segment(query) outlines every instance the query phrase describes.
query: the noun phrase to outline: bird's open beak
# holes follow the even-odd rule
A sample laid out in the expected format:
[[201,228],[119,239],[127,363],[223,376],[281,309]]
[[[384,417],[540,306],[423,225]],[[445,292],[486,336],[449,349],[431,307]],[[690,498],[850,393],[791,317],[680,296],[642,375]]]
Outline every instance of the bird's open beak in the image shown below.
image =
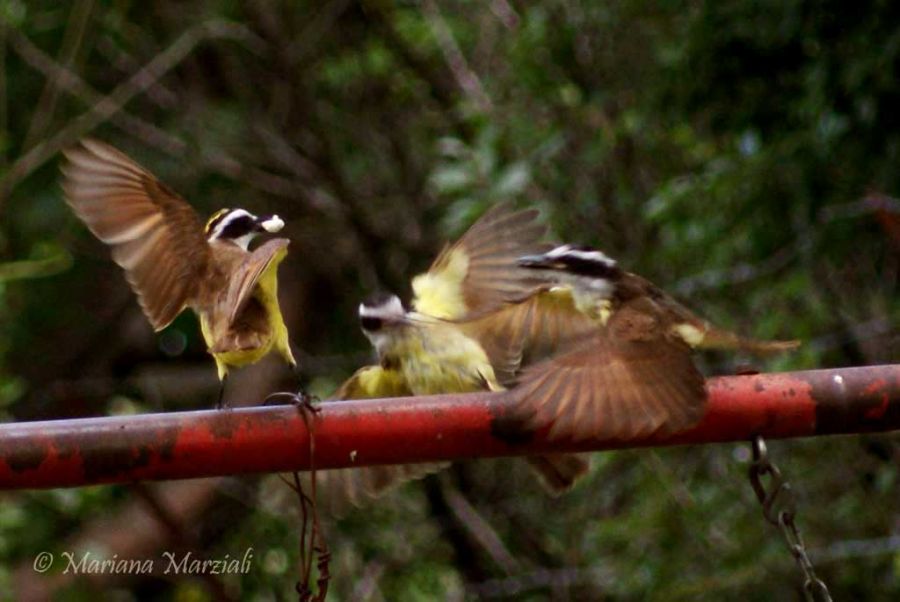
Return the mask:
[[256,220],[257,229],[261,232],[275,233],[280,231],[284,226],[284,221],[276,215],[269,216],[261,216]]

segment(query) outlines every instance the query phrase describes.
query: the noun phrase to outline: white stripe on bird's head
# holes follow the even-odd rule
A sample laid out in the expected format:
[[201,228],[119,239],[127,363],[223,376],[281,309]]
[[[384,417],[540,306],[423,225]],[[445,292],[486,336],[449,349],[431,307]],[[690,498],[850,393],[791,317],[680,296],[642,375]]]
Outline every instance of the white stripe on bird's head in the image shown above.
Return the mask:
[[518,258],[517,262],[520,267],[532,270],[549,272],[566,273],[579,276],[609,279],[616,279],[620,273],[616,262],[601,251],[587,246],[580,246],[565,244],[539,255],[527,255]]
[[223,209],[216,213],[207,223],[206,228],[207,238],[210,242],[216,240],[229,241],[247,250],[250,243],[255,236],[264,232],[274,233],[280,231],[284,226],[284,222],[276,215],[259,217],[243,209]]
[[564,244],[542,254],[522,256],[517,261],[519,266],[546,280],[548,284],[571,289],[576,301],[576,306],[590,306],[597,300],[609,299],[616,291],[616,284],[623,274],[615,261],[602,252],[592,247],[578,245]]
[[568,257],[587,262],[599,263],[611,268],[616,266],[616,261],[611,258],[601,251],[592,247],[581,245],[566,244],[557,247],[546,253],[545,256],[550,259],[563,259]]

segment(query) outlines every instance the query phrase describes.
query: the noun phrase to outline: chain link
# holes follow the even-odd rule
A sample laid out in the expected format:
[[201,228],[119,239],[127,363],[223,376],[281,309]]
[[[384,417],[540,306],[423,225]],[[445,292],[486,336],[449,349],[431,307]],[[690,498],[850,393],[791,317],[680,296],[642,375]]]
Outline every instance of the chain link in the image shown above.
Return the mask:
[[[770,460],[765,442],[761,436],[756,436],[752,442],[753,461],[749,469],[749,477],[751,485],[762,507],[765,519],[780,529],[791,553],[804,575],[805,580],[803,587],[806,600],[812,602],[832,602],[832,598],[824,582],[816,576],[814,569],[795,521],[797,507],[796,498],[790,485],[783,477],[780,470]],[[763,477],[770,476],[769,489],[763,483]]]

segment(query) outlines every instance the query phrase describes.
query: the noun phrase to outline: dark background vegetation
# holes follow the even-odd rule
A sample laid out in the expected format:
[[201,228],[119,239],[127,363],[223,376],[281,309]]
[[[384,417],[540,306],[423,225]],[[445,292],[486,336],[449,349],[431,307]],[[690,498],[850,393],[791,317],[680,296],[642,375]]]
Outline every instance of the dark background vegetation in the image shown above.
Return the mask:
[[[210,407],[218,386],[194,318],[186,314],[157,337],[146,322],[117,265],[64,205],[58,183],[59,150],[88,134],[110,142],[145,164],[207,215],[223,205],[281,214],[293,246],[281,269],[282,303],[313,390],[324,396],[370,356],[354,315],[360,298],[380,286],[408,295],[408,280],[484,209],[502,198],[541,208],[558,237],[597,245],[718,323],[758,337],[803,338],[799,353],[753,364],[767,371],[885,363],[899,356],[900,204],[889,197],[900,189],[900,7],[890,2],[713,1],[677,2],[352,2],[57,2],[1,0],[0,54],[0,410],[5,421]],[[549,500],[518,464],[505,460],[469,463],[329,525],[333,600],[800,600],[800,575],[777,530],[764,522],[746,479],[747,444],[597,454],[592,476],[566,498]],[[124,486],[5,494],[0,502],[0,590],[11,599],[96,599],[99,592],[119,600],[291,599],[297,571],[297,514],[281,483],[270,478],[170,483],[150,488],[176,524],[165,527],[143,496]],[[839,600],[888,600],[900,597],[900,446],[895,436],[869,436],[770,443],[771,452],[798,491],[800,525],[818,570]],[[188,550],[205,557],[239,556],[253,546],[254,568],[248,576],[80,580],[30,569],[38,551],[91,550],[101,556],[158,557],[160,550]],[[234,404],[251,403],[292,382],[284,367],[272,362],[239,372],[229,393]],[[728,354],[701,358],[708,374],[727,374],[749,359]]]

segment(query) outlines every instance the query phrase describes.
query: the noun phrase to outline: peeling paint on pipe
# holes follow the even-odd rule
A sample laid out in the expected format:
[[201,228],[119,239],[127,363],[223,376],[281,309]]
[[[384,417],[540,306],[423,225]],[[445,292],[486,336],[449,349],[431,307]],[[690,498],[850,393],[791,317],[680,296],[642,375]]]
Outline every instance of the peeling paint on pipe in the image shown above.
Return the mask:
[[[900,430],[900,365],[876,366],[712,378],[707,383],[709,402],[707,414],[696,428],[668,437],[651,437],[625,442],[586,441],[575,444],[547,441],[543,433],[535,433],[526,441],[508,442],[494,428],[506,409],[501,398],[491,393],[327,402],[315,419],[315,467],[326,468],[463,459],[552,452],[741,441],[759,435],[778,438]],[[289,405],[250,408],[18,423],[0,425],[0,489],[71,487],[108,483],[189,478],[309,469],[308,431],[297,409]]]

